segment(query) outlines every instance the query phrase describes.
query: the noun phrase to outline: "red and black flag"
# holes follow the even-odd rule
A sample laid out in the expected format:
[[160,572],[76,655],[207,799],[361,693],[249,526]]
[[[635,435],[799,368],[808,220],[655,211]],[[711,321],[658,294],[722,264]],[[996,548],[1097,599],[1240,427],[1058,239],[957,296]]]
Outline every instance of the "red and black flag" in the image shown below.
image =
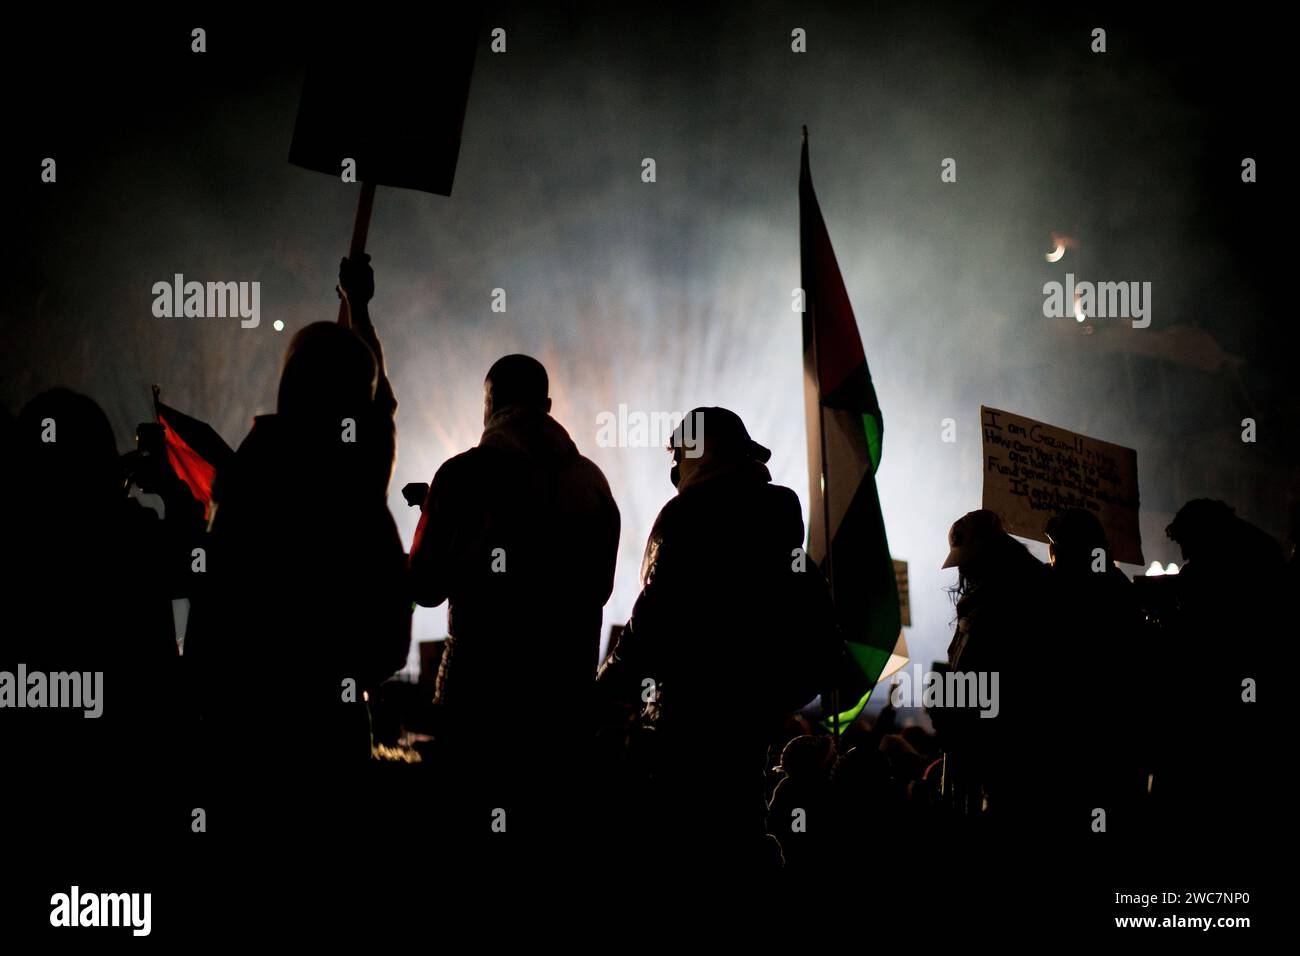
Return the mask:
[[213,482],[217,471],[233,458],[234,452],[212,427],[159,401],[159,387],[155,384],[153,391],[156,418],[164,431],[164,443],[169,464],[178,477],[188,486],[194,497],[204,505],[205,513],[210,510]]

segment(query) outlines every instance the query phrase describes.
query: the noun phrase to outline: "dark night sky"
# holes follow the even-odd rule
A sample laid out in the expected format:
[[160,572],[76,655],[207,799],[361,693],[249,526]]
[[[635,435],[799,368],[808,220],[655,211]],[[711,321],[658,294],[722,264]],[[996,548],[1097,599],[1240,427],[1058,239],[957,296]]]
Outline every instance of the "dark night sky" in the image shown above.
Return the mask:
[[[486,9],[453,197],[380,189],[370,244],[379,283],[374,310],[401,405],[395,486],[429,478],[440,462],[478,439],[482,375],[495,356],[520,349],[544,358],[555,382],[556,415],[608,474],[625,519],[619,578],[606,623],[627,616],[648,524],[671,491],[662,451],[596,447],[596,414],[619,406],[672,412],[710,403],[732,406],[774,452],[774,476],[806,496],[798,317],[789,308],[798,281],[797,187],[800,124],[810,127],[813,177],[855,308],[886,419],[881,495],[894,555],[911,561],[915,657],[942,657],[952,616],[940,564],[949,522],[980,503],[978,405],[992,404],[1138,449],[1147,559],[1178,560],[1161,529],[1188,497],[1222,497],[1281,538],[1297,466],[1296,333],[1279,300],[1286,277],[1282,199],[1280,30],[1260,15],[1247,24],[1058,4],[1007,11],[985,5],[893,10],[776,3],[722,6],[707,14],[655,4],[616,15],[600,4]],[[149,411],[149,384],[237,444],[254,414],[272,410],[279,359],[293,329],[334,314],[333,272],[349,236],[355,188],[285,161],[311,36],[302,26],[174,13],[145,23],[15,23],[7,45],[5,182],[17,190],[0,335],[4,404],[12,414],[38,389],[66,383],[103,403],[124,450]],[[1072,270],[1080,279],[1151,281],[1153,324],[1144,330],[1042,317],[1042,284]],[[178,272],[195,279],[261,281],[263,325],[246,331],[235,320],[154,318],[151,285]],[[1052,230],[1078,239],[1062,263],[1045,262]],[[438,55],[437,26],[401,21],[393,29],[426,31],[430,58]],[[415,517],[394,492],[392,505],[408,542]],[[209,53],[189,53],[191,27],[207,27]],[[506,28],[508,53],[487,52],[487,31]],[[42,157],[57,157],[58,184],[38,182]],[[1259,443],[1240,443],[1240,420],[1258,418]],[[1088,51],[1093,26],[1108,29],[1108,53]],[[1242,184],[1240,161],[1257,158],[1261,182]],[[790,52],[792,28],[807,29],[808,53]],[[958,182],[940,183],[942,158],[957,159]],[[658,182],[641,183],[641,158],[656,159]],[[420,617],[419,637],[440,633],[438,614]],[[958,442],[939,441],[944,417],[957,419]],[[495,287],[507,290],[508,312],[489,310]]]

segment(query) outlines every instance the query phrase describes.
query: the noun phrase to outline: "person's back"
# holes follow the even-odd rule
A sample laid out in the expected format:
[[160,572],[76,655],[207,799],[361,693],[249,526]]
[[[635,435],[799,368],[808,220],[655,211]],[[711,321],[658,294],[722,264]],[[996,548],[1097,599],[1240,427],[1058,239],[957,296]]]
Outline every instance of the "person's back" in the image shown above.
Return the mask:
[[530,841],[546,834],[573,830],[553,817],[577,802],[547,785],[555,766],[565,766],[576,790],[584,791],[594,730],[591,698],[599,652],[602,609],[612,590],[619,531],[619,514],[604,476],[596,465],[581,455],[564,428],[549,415],[548,379],[539,362],[516,354],[495,362],[485,381],[485,428],[479,445],[443,463],[430,485],[411,551],[410,574],[416,600],[427,607],[449,602],[447,638],[436,681],[440,753],[456,779],[473,784],[455,796],[471,815],[505,809],[516,833]]
[[581,455],[563,428],[546,413],[515,406],[493,416],[478,446],[446,462],[434,478],[412,551],[411,564],[418,599],[429,604],[432,591],[444,587],[449,601],[449,634],[435,691],[440,704],[468,720],[491,721],[491,715],[524,707],[568,711],[591,687],[598,658],[602,607],[610,592],[618,530],[618,512],[600,469]]
[[780,675],[783,641],[790,635],[777,624],[790,610],[780,602],[804,535],[799,499],[791,489],[772,484],[766,468],[757,462],[685,489],[663,507],[650,534],[647,589],[634,614],[634,626],[656,628],[657,694],[661,708],[660,733],[668,734],[718,719],[737,690],[745,687],[747,702],[767,715],[782,716],[807,701],[782,696],[773,680]]
[[949,530],[950,551],[944,567],[958,567],[960,574],[956,597],[957,627],[949,649],[948,667],[968,685],[986,682],[997,714],[967,705],[954,708],[950,700],[931,715],[941,730],[956,791],[962,792],[969,811],[978,812],[986,796],[994,819],[1005,825],[1020,825],[1035,796],[1029,769],[1045,744],[1037,711],[1042,692],[1034,671],[1045,636],[1040,629],[1045,568],[1019,543],[1002,530],[999,516],[984,509],[966,514]]
[[[15,683],[6,691],[24,697],[25,710],[4,710],[7,732],[0,755],[15,781],[15,821],[27,812],[63,827],[69,819],[82,820],[88,834],[109,839],[160,824],[182,727],[173,692],[178,658],[170,604],[181,560],[157,514],[126,495],[127,474],[119,460],[108,418],[91,399],[61,388],[37,396],[23,409],[15,428],[14,464],[23,496],[10,500],[3,562],[9,622],[0,635],[0,669]],[[135,790],[128,794],[115,785],[128,770]],[[183,522],[179,504],[168,508],[173,525]],[[24,825],[24,832],[51,832]]]
[[782,751],[780,764],[773,771],[784,774],[777,784],[768,803],[767,822],[768,831],[781,845],[786,871],[793,875],[816,878],[824,874],[824,855],[834,833],[838,837],[831,796],[830,771],[834,761],[833,745],[827,736],[799,736],[787,743]]
[[798,498],[792,490],[773,484],[764,463],[770,453],[750,439],[738,417],[726,409],[696,409],[688,416],[703,439],[702,457],[691,458],[683,426],[674,437],[676,495],[664,506],[651,529],[642,570],[643,588],[627,625],[601,671],[601,681],[610,694],[641,695],[655,735],[650,805],[668,853],[685,851],[696,840],[705,855],[721,860],[738,851],[736,862],[765,859],[762,778],[767,739],[782,719],[823,690],[842,646],[836,631],[824,577],[801,550],[804,528]]
[[369,760],[368,725],[362,695],[406,663],[411,610],[404,583],[404,551],[371,462],[357,461],[355,447],[340,441],[334,422],[296,421],[275,415],[259,417],[215,488],[209,564],[212,589],[196,612],[195,655],[213,663],[222,680],[233,679],[252,692],[220,710],[221,732],[252,756],[259,750],[295,753],[307,762],[343,760],[355,764]]
[[276,414],[259,417],[232,460],[216,476],[203,592],[194,601],[185,656],[196,683],[210,755],[207,789],[252,815],[250,833],[260,832],[282,808],[298,816],[314,807],[323,818],[350,824],[360,815],[337,813],[371,761],[366,693],[405,664],[410,638],[410,600],[403,548],[385,498],[394,454],[394,398],[365,304],[374,288],[368,264],[363,260],[343,263],[341,278],[350,292],[350,325],[317,322],[300,330],[289,346],[281,377]]
[[1259,812],[1260,794],[1249,782],[1259,777],[1272,755],[1268,748],[1269,726],[1265,710],[1255,701],[1263,672],[1288,628],[1283,587],[1285,568],[1281,546],[1265,532],[1236,516],[1232,508],[1222,502],[1198,498],[1181,507],[1166,533],[1180,545],[1185,561],[1177,580],[1179,606],[1169,654],[1169,692],[1165,695],[1164,738],[1155,777],[1154,795],[1160,819],[1175,838],[1197,824],[1209,807],[1217,818],[1237,821],[1233,827],[1216,827],[1205,834],[1226,848],[1268,816]]
[[1054,612],[1050,640],[1044,641],[1036,660],[1050,683],[1051,692],[1042,694],[1041,725],[1052,754],[1042,798],[1054,833],[1067,837],[1090,838],[1094,811],[1105,809],[1107,832],[1133,836],[1137,831],[1139,806],[1143,788],[1137,738],[1124,730],[1126,720],[1137,714],[1131,690],[1145,679],[1131,668],[1128,679],[1120,679],[1098,663],[1100,654],[1140,659],[1141,617],[1132,583],[1112,562],[1109,542],[1096,516],[1081,510],[1070,510],[1052,518],[1046,526],[1050,557],[1046,606]]
[[1271,643],[1269,637],[1282,618],[1278,612],[1284,599],[1281,589],[1285,566],[1281,545],[1257,527],[1237,517],[1226,504],[1201,498],[1183,506],[1168,532],[1180,544],[1187,562],[1177,579],[1183,644],[1179,651],[1185,667],[1202,670],[1199,695],[1213,685],[1215,698],[1220,701],[1240,695],[1242,678],[1257,674]]

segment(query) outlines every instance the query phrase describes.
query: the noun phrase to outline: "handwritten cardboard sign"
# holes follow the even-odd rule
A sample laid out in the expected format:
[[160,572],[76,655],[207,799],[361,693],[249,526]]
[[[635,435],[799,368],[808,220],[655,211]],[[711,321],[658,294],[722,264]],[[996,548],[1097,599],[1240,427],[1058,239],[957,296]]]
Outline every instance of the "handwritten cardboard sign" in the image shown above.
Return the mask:
[[1009,534],[1046,542],[1045,525],[1052,516],[1070,508],[1082,508],[1095,514],[1108,535],[1113,559],[1126,563],[1143,564],[1139,524],[1139,502],[1136,451],[1004,411],[981,406],[981,426],[983,442],[983,508],[997,512]]

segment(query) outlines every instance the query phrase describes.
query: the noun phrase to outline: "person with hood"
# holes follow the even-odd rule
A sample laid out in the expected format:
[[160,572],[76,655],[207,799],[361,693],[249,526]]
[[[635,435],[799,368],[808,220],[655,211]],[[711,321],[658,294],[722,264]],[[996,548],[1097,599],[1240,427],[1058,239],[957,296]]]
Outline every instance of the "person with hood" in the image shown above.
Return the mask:
[[[446,461],[435,474],[423,505],[408,564],[417,603],[431,608],[448,601],[448,635],[434,688],[443,721],[441,743],[452,768],[483,783],[481,796],[506,811],[509,831],[536,834],[547,826],[536,787],[546,765],[586,760],[580,745],[592,732],[592,689],[598,662],[603,606],[612,592],[620,527],[619,512],[605,477],[550,414],[549,380],[544,366],[529,356],[512,353],[493,363],[484,381],[484,431],[478,445]],[[537,727],[542,722],[560,732],[544,741]]]
[[673,433],[671,479],[678,493],[660,510],[648,538],[641,573],[642,589],[628,622],[600,670],[599,682],[610,696],[643,705],[655,738],[648,791],[642,795],[645,828],[637,838],[676,863],[697,859],[706,867],[765,867],[773,860],[765,828],[764,774],[768,740],[791,712],[812,700],[832,673],[842,648],[825,578],[802,550],[804,527],[799,500],[791,489],[773,484],[766,464],[771,452],[751,439],[740,417],[726,408],[710,407],[692,410]]
[[[348,300],[350,324],[313,323],[297,332],[286,351],[275,414],[259,416],[230,463],[219,472],[214,483],[203,591],[194,602],[185,656],[198,680],[205,734],[214,748],[211,783],[265,823],[273,818],[272,799],[288,801],[326,780],[331,796],[361,780],[372,756],[366,693],[404,666],[409,648],[411,609],[402,544],[387,504],[387,488],[393,464],[395,401],[368,312],[374,276],[366,257],[340,266],[340,293]],[[310,805],[331,817],[338,810],[334,801],[313,799]]]

